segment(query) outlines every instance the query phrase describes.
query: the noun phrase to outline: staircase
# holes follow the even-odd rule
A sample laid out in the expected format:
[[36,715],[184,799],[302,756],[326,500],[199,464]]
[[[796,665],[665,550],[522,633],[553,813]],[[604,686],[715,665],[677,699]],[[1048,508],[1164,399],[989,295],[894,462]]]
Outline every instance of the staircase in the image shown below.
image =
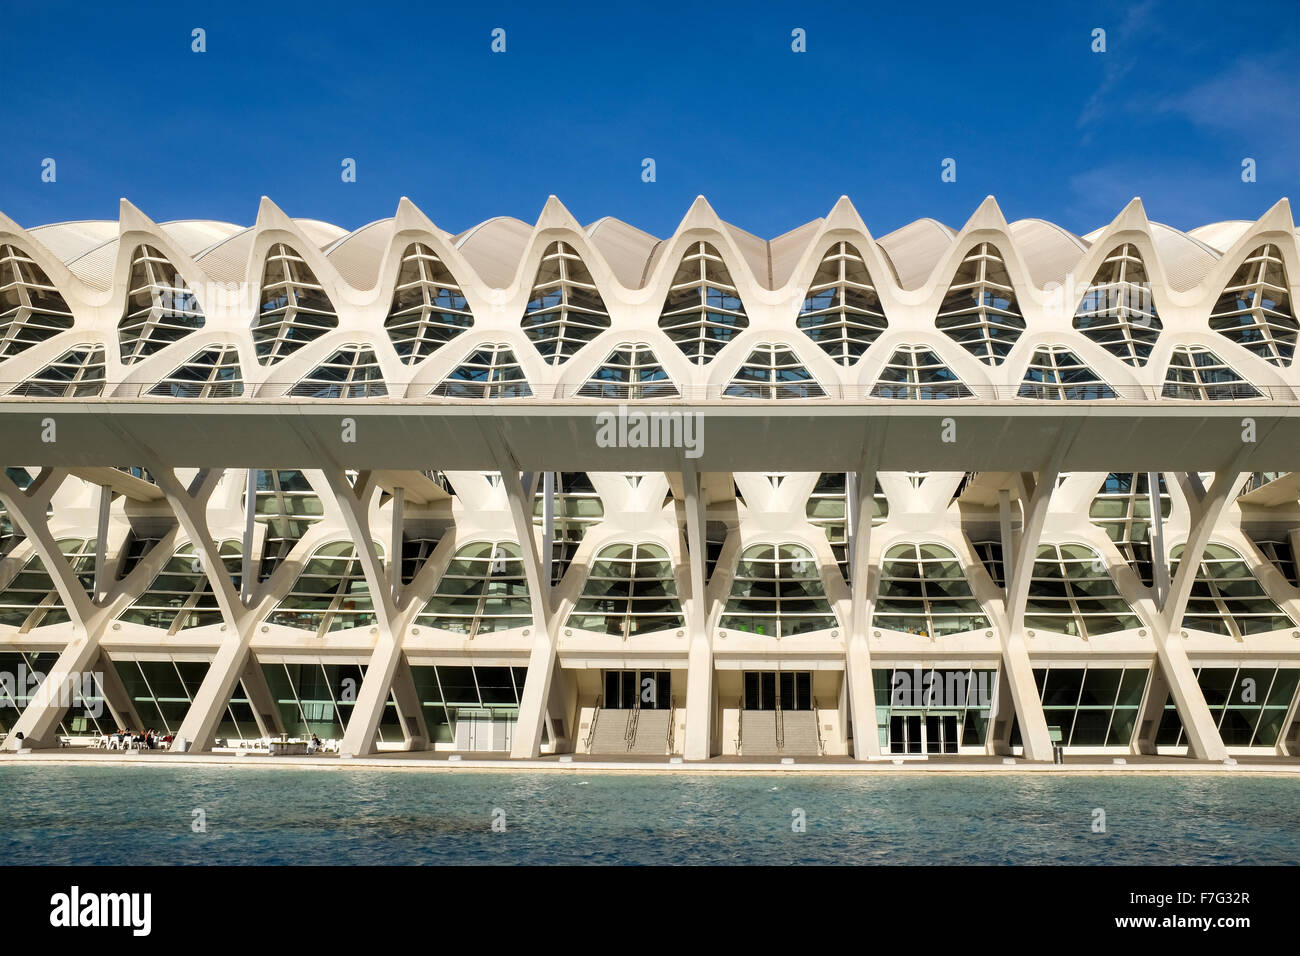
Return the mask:
[[781,751],[783,755],[799,756],[797,755],[816,756],[820,755],[820,742],[817,724],[817,714],[813,711],[796,711],[784,710],[783,714],[784,732],[784,745]]
[[782,753],[777,744],[776,715],[774,711],[742,710],[740,716],[741,724],[742,756],[773,756]]
[[742,756],[749,757],[774,756],[819,756],[821,751],[816,712],[783,710],[781,714],[783,741],[778,746],[777,731],[777,715],[776,711],[742,710],[740,714],[741,723]]
[[631,743],[628,753],[666,756],[668,733],[672,710],[653,710],[641,709],[635,735]]
[[[601,708],[598,714],[589,750],[590,754],[615,756],[629,754],[666,755],[668,735],[673,710],[644,710]],[[630,739],[628,735],[631,728],[635,731]]]

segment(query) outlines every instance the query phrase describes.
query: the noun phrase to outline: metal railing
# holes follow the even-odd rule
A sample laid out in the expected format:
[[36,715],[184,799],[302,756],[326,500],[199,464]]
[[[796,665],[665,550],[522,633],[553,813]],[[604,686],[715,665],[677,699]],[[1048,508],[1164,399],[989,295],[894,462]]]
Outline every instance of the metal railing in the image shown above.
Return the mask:
[[744,708],[743,697],[737,702],[738,726],[736,741],[736,751],[737,755],[742,755],[743,734]]
[[818,747],[818,755],[821,756],[825,755],[825,746],[822,734],[819,712],[819,708],[816,697],[812,697],[812,709],[817,737]]
[[1029,402],[1062,401],[1083,403],[1180,401],[1206,403],[1264,400],[1295,402],[1300,400],[1300,387],[1240,382],[1214,383],[1202,387],[1165,383],[1154,385],[1129,384],[1103,388],[1095,385],[1054,386],[1031,383],[1000,385],[937,385],[812,383],[740,385],[722,383],[653,388],[645,384],[592,386],[579,383],[513,383],[510,389],[500,388],[502,384],[452,389],[428,383],[367,382],[327,384],[278,381],[192,383],[173,380],[157,382],[27,382],[0,382],[0,396],[4,399],[85,399],[237,401],[268,400],[295,402],[336,401],[418,401],[436,404],[499,402],[556,402],[601,405],[616,403],[682,404],[706,401],[776,403],[805,403],[844,402],[882,404],[916,401],[970,402],[1005,401]]
[[603,695],[597,697],[597,698],[588,733],[585,742],[586,753],[590,754],[596,731],[597,723],[601,712],[603,701]]
[[628,718],[627,726],[625,730],[624,737],[626,744],[626,748],[629,752],[634,748],[641,709],[640,698],[638,697]]

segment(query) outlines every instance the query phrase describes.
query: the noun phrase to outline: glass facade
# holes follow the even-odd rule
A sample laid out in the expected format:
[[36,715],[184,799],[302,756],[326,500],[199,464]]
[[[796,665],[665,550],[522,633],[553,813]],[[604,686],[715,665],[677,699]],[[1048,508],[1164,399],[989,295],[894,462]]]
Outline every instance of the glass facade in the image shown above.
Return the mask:
[[198,301],[183,278],[161,252],[149,245],[141,245],[135,250],[132,261],[126,308],[119,325],[119,342],[123,364],[130,365],[203,327],[205,319]]
[[427,244],[413,243],[403,253],[385,328],[396,352],[405,365],[414,365],[475,324],[463,292],[443,262]]
[[[1293,620],[1270,598],[1239,553],[1224,545],[1211,543],[1207,545],[1199,566],[1181,626],[1239,638],[1297,626]],[[1181,545],[1174,548],[1171,554],[1171,580],[1175,575],[1184,550]]]
[[[117,618],[122,621],[159,628],[171,633],[190,628],[223,623],[222,614],[198,554],[192,544],[186,544],[179,548],[146,590]],[[241,544],[236,540],[227,540],[220,543],[219,550],[236,589],[240,588]]]
[[[1285,735],[1287,714],[1292,705],[1300,679],[1300,668],[1271,668],[1201,667],[1196,670],[1199,685],[1224,745],[1232,747],[1274,747]],[[1158,746],[1177,747],[1188,743],[1181,719],[1173,702],[1166,703],[1156,742]]]
[[[466,749],[494,750],[507,748],[491,745],[506,742],[508,729],[517,720],[519,701],[523,691],[527,670],[523,667],[439,666],[412,666],[411,670],[424,715],[431,743],[467,744]],[[482,742],[489,746],[476,746]]]
[[1140,253],[1134,244],[1126,243],[1110,251],[1075,312],[1073,327],[1081,331],[1090,339],[1128,364],[1139,368],[1145,365],[1163,327],[1156,308],[1149,280]]
[[1090,666],[1084,667],[1054,667],[1035,669],[1034,674],[1050,735],[1054,743],[1069,747],[1131,747],[1148,677],[1148,668]]
[[67,303],[43,270],[16,245],[0,245],[0,359],[7,359],[59,333],[72,328],[74,320]]
[[884,753],[905,754],[954,754],[965,748],[985,748],[997,689],[998,671],[994,669],[941,669],[917,668],[878,668],[872,670],[880,748]]
[[373,348],[361,345],[347,345],[335,352],[292,388],[289,394],[294,397],[323,398],[356,398],[385,397],[389,393]]
[[666,550],[658,544],[613,544],[601,550],[593,562],[581,595],[565,626],[626,637],[685,627],[673,574],[673,564]]
[[1063,346],[1045,346],[1037,349],[1031,358],[1018,393],[1018,397],[1045,400],[1091,400],[1115,398],[1116,394],[1103,380],[1072,351]]
[[891,546],[886,553],[881,568],[879,591],[874,605],[873,626],[929,637],[986,629],[992,627],[973,594],[961,564],[950,549],[942,545],[908,543]]
[[704,365],[711,361],[725,345],[750,324],[737,289],[721,256],[711,244],[704,242],[690,243],[673,279],[658,324],[693,364]]
[[846,367],[857,360],[889,325],[861,253],[850,243],[840,241],[827,250],[810,285],[797,317],[797,327],[838,363]]
[[1279,248],[1271,243],[1252,250],[1234,274],[1218,300],[1210,316],[1210,327],[1234,342],[1274,365],[1285,367],[1292,365],[1299,326],[1292,312],[1287,277]]
[[279,603],[266,620],[270,623],[311,631],[320,636],[330,632],[376,624],[377,619],[374,613],[372,596],[358,557],[351,541],[339,541],[320,546],[305,564],[291,590]]
[[826,394],[792,349],[778,344],[761,344],[753,350],[744,364],[738,369],[724,393],[726,397],[770,399],[821,398]]
[[315,275],[299,254],[285,244],[276,244],[270,249],[264,265],[259,312],[253,328],[253,340],[258,360],[264,365],[274,365],[310,342],[338,326],[338,318],[333,304]]
[[95,397],[100,395],[106,380],[105,350],[102,345],[86,344],[70,349],[15,388],[12,394],[31,397],[62,398]]
[[579,397],[611,399],[623,401],[631,400],[678,397],[679,391],[662,366],[651,346],[645,343],[623,343],[613,350],[604,362],[578,390]]
[[723,629],[779,637],[784,637],[838,627],[838,622],[826,597],[816,560],[807,548],[794,544],[752,546],[744,551],[736,569],[729,598],[719,626]]
[[609,314],[593,278],[577,252],[566,242],[554,242],[545,250],[521,324],[525,334],[549,365],[561,365],[592,339],[611,326]]
[[1026,327],[1003,257],[992,243],[977,243],[966,255],[947,292],[936,317],[936,327],[986,364],[996,366],[1001,364]]
[[1193,345],[1175,347],[1171,356],[1162,392],[1163,397],[1188,400],[1226,401],[1261,397],[1260,391],[1244,379],[1233,369],[1208,348]]
[[[71,619],[50,575],[39,556],[31,555],[21,570],[0,593],[0,625],[13,627],[25,632],[37,627],[67,623]],[[60,550],[88,594],[93,587],[96,540],[64,539],[57,542]]]
[[480,541],[460,548],[444,573],[436,591],[414,621],[416,625],[432,627],[472,637],[532,625],[532,609],[519,546],[510,541]]
[[[262,664],[264,675],[279,711],[280,721],[289,737],[307,738],[314,734],[325,741],[342,739],[364,679],[367,667],[357,664],[307,663]],[[390,692],[382,713],[377,735],[380,742],[400,742],[404,740],[395,700]]]

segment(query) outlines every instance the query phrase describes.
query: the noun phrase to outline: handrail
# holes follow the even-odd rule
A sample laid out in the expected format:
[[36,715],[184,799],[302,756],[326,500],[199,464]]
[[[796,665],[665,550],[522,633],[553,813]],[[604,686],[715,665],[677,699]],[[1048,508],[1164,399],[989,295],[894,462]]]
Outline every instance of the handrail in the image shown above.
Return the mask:
[[586,752],[590,754],[596,730],[597,722],[599,718],[603,702],[603,695],[598,695],[593,714],[588,734],[585,741]]
[[822,757],[825,753],[825,747],[822,735],[820,721],[817,699],[813,696],[812,701],[812,706],[814,718],[814,722],[817,734],[818,746],[818,755]]
[[641,703],[638,695],[628,721],[624,735],[627,750],[630,751],[634,748],[641,707]]

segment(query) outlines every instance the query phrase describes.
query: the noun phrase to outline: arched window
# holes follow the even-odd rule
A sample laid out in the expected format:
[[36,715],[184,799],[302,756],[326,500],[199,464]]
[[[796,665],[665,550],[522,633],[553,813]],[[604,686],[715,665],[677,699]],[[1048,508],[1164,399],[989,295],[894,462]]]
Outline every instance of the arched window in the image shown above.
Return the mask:
[[1017,397],[1045,400],[1090,400],[1116,398],[1115,392],[1087,365],[1075,353],[1064,346],[1055,345],[1038,347],[1029,361]]
[[141,245],[135,250],[131,266],[127,303],[118,328],[122,363],[129,365],[163,348],[202,327],[205,320],[201,307],[185,281],[163,254],[151,246]]
[[926,400],[938,400],[971,397],[972,393],[960,379],[934,351],[923,345],[905,345],[894,351],[871,392],[872,398]]
[[1278,246],[1266,244],[1251,252],[1229,281],[1211,313],[1209,321],[1211,328],[1274,365],[1290,367],[1294,355],[1299,325],[1292,312],[1285,269]]
[[0,359],[9,358],[73,326],[74,320],[69,307],[50,279],[36,263],[16,246],[3,244],[0,248]]
[[253,328],[253,337],[258,360],[265,365],[273,365],[338,325],[338,318],[334,307],[323,287],[302,257],[283,243],[273,245],[265,261],[261,290],[260,309]]
[[1162,393],[1164,398],[1219,401],[1261,397],[1261,393],[1207,347],[1195,346],[1176,346],[1171,355]]
[[745,363],[738,370],[724,391],[725,397],[768,399],[797,399],[825,397],[825,392],[791,348],[777,344],[761,344],[754,349]]
[[362,398],[387,396],[388,392],[374,349],[368,346],[352,344],[339,349],[312,371],[291,389],[290,394],[295,397],[326,398]]
[[[6,625],[26,631],[36,627],[67,623],[71,619],[50,575],[39,556],[32,555],[21,570],[0,594],[0,625]],[[94,565],[97,539],[65,539],[58,542],[58,547],[88,594],[94,586]]]
[[624,343],[615,348],[604,362],[578,391],[579,397],[599,398],[624,401],[629,400],[679,397],[678,389],[667,374],[651,346],[645,343]]
[[665,548],[654,544],[619,544],[603,548],[593,561],[583,592],[567,622],[568,627],[629,637],[685,626],[674,580],[672,562]]
[[976,244],[966,256],[958,270],[944,298],[936,318],[936,326],[965,349],[987,364],[994,366],[1000,365],[1026,327],[1003,257],[990,242]]
[[[1197,569],[1196,578],[1181,626],[1239,638],[1297,626],[1294,621],[1270,598],[1240,554],[1226,546],[1212,543],[1207,545]],[[1171,580],[1176,574],[1185,547],[1181,545],[1174,548],[1171,554]]]
[[808,549],[800,545],[784,544],[779,546],[759,545],[746,549],[739,562],[733,580],[731,593],[720,624],[723,629],[779,637],[785,637],[837,627],[838,622],[826,597],[816,560]]
[[973,594],[961,565],[952,551],[942,545],[905,543],[895,545],[888,550],[882,563],[879,589],[873,615],[873,626],[930,637],[990,628],[990,624]]
[[470,636],[502,631],[532,625],[531,604],[519,546],[511,541],[481,541],[460,548],[446,570],[434,594],[417,617],[415,623]]
[[694,365],[705,365],[749,323],[742,301],[721,257],[713,246],[705,242],[691,243],[683,257],[673,280],[659,319],[659,326]]
[[477,348],[437,386],[429,394],[453,398],[480,399],[497,399],[531,397],[532,392],[524,373],[512,349],[507,344],[485,344]]
[[404,251],[385,327],[395,350],[405,364],[412,366],[475,324],[462,290],[443,262],[428,245],[413,242]]
[[169,376],[149,390],[149,395],[179,398],[208,398],[237,397],[243,395],[243,381],[237,346],[232,345],[208,347],[190,357],[186,363],[172,371]]
[[847,366],[860,357],[889,325],[862,256],[852,244],[840,241],[827,251],[811,283],[797,319],[797,326],[838,363]]
[[1088,338],[1129,364],[1138,367],[1145,365],[1162,328],[1144,265],[1136,246],[1128,242],[1113,250],[1105,259],[1076,310],[1072,327],[1083,332]]
[[101,394],[106,380],[105,349],[103,345],[93,344],[83,344],[68,350],[13,390],[14,395],[55,398],[97,397]]
[[553,242],[544,253],[521,324],[526,335],[549,364],[557,366],[564,363],[583,346],[612,325],[609,314],[592,276],[576,251],[566,242]]
[[374,624],[376,620],[371,593],[359,559],[351,542],[340,541],[327,544],[317,549],[305,564],[291,590],[280,602],[268,618],[269,623],[313,631],[319,636],[335,631]]
[[[222,623],[222,614],[194,544],[186,544],[177,550],[146,590],[119,616],[119,620],[158,628],[172,632],[206,625]],[[227,540],[220,543],[219,551],[226,569],[232,576],[234,588],[240,588],[241,544],[235,540]]]
[[1039,546],[1032,572],[1025,621],[1025,627],[1054,631],[1085,638],[1140,627],[1141,623],[1112,581],[1104,559],[1090,547],[1077,544]]
[[[1125,557],[1144,584],[1151,586],[1153,582],[1153,569],[1150,536],[1151,513],[1148,477],[1145,473],[1110,473],[1091,504],[1089,514],[1093,522],[1104,530]],[[1158,494],[1162,516],[1168,518],[1172,511],[1172,502],[1162,475],[1158,480]]]

